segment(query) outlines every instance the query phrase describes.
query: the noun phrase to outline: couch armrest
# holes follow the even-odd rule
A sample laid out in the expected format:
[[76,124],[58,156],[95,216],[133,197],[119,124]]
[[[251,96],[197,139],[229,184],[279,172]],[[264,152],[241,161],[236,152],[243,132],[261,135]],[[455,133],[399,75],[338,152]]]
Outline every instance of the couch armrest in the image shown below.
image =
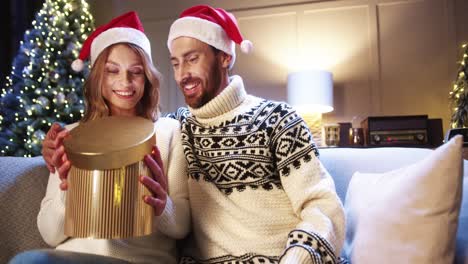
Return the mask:
[[42,157],[29,158],[19,157],[0,157],[0,252],[0,263],[7,263],[13,256],[22,251],[37,248],[47,248],[48,246],[43,241],[38,230],[36,221],[41,202],[45,194],[49,174]]

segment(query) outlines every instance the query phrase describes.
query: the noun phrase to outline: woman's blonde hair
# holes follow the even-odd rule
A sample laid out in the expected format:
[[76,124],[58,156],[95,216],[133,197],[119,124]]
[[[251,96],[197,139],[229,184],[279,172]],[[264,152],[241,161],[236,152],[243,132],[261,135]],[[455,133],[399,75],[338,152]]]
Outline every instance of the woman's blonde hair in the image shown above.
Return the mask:
[[128,46],[140,56],[142,60],[145,74],[145,82],[144,93],[137,105],[137,115],[151,120],[156,121],[159,116],[160,83],[161,75],[157,69],[155,68],[147,54],[139,46],[129,43],[117,43],[103,50],[94,63],[84,86],[85,111],[81,123],[110,115],[110,110],[102,94],[102,86],[105,69],[105,65],[112,47],[119,44],[123,44]]

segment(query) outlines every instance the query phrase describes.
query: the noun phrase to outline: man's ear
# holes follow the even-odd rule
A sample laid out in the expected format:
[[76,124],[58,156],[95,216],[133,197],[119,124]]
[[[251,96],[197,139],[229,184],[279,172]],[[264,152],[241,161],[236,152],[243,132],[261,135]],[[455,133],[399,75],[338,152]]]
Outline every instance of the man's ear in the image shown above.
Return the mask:
[[224,52],[220,52],[220,58],[219,58],[221,62],[222,67],[228,69],[230,64],[231,64],[232,58],[232,56]]

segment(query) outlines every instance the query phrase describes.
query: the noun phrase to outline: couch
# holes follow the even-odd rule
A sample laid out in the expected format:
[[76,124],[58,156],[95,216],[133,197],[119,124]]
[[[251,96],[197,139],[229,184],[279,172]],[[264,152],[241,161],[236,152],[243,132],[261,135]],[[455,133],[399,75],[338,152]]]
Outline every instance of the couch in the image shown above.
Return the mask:
[[[5,263],[13,256],[19,252],[30,249],[48,247],[42,240],[36,225],[36,218],[41,201],[44,195],[49,174],[42,157],[27,158],[17,157],[0,157],[0,263]],[[356,171],[378,173],[382,173],[418,162],[431,154],[434,150],[419,148],[321,148],[320,153],[320,158],[327,169],[334,178],[338,195],[345,202],[348,186],[353,176]],[[463,188],[463,197],[459,219],[458,230],[456,234],[456,252],[455,263],[468,263],[468,179],[467,170],[465,170]],[[468,168],[468,162],[464,160],[464,167]]]

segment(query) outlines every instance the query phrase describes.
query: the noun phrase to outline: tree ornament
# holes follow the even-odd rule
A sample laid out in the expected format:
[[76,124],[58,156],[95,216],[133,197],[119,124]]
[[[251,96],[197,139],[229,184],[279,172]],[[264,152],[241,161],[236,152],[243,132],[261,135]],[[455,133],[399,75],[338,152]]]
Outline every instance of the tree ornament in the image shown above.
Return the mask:
[[23,68],[22,73],[24,75],[28,76],[30,74],[30,70],[29,66],[27,66]]
[[56,103],[56,105],[63,105],[65,102],[66,98],[63,92],[59,92],[55,97]]
[[34,111],[34,107],[31,105],[26,105],[24,108],[28,116],[29,116],[33,115]]
[[45,107],[49,107],[50,105],[50,100],[44,96],[41,96],[36,99],[39,104],[45,108]]
[[34,132],[32,136],[32,139],[35,140],[42,142],[45,138],[46,137],[46,133],[45,132],[41,130],[38,130]]
[[56,71],[52,71],[49,73],[49,77],[50,79],[53,83],[57,83],[59,80],[60,76],[58,72]]
[[69,104],[73,105],[79,103],[79,99],[80,100],[78,96],[75,92],[70,92],[66,97],[67,100]]

